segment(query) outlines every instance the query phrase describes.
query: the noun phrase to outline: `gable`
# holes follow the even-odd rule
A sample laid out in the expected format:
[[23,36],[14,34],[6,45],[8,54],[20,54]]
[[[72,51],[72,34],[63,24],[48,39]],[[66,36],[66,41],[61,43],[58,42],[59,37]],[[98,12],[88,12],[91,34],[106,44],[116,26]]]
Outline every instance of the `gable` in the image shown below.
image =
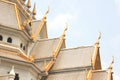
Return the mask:
[[[37,21],[32,21],[32,31],[34,36],[32,37],[36,38],[40,37],[38,38],[40,39],[48,38],[47,30],[46,23],[42,26],[39,24],[41,24],[41,20],[35,20]],[[38,36],[38,34],[39,34],[39,35]]]
[[94,69],[97,70],[102,69],[101,65],[100,54],[99,47],[96,47],[95,52],[93,58],[94,56],[93,63]]
[[47,30],[47,26],[46,25],[48,24],[45,23],[40,33],[40,37],[41,39],[48,38]]
[[95,63],[95,67],[94,65],[95,70],[97,70],[101,69],[101,65],[100,54],[98,52],[97,57]]
[[0,1],[0,13],[1,11],[0,16],[0,24],[11,27],[12,28],[19,29],[20,27],[18,16],[17,11],[16,5],[13,3],[6,1]]

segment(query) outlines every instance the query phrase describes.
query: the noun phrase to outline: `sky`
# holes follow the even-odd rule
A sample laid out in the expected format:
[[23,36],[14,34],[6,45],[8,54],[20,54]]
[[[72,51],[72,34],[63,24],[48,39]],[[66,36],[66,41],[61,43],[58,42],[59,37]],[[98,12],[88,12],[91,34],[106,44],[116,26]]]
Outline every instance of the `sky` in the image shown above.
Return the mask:
[[100,52],[102,63],[103,69],[107,69],[112,60],[112,56],[114,56],[115,61],[114,62],[113,70],[114,74],[114,80],[120,80],[120,38],[120,0],[32,0],[32,4],[34,4],[34,2],[36,2],[37,8],[37,16],[36,14],[37,19],[41,19],[48,8],[48,6],[50,7],[50,11],[47,18],[47,26],[49,37],[50,38],[58,37],[61,36],[66,26],[66,22],[67,24],[68,22],[69,26],[66,37],[66,42],[67,48],[83,46],[87,46],[94,45],[97,40],[100,31],[102,33],[102,37],[100,45]]

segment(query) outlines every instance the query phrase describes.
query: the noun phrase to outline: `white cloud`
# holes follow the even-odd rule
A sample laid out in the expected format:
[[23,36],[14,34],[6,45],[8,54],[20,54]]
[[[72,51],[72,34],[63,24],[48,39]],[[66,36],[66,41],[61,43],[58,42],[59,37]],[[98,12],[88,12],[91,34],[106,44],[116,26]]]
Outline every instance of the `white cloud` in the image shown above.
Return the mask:
[[48,29],[51,35],[52,33],[57,34],[54,36],[57,36],[61,34],[62,31],[63,33],[64,28],[65,30],[66,24],[66,23],[70,24],[68,23],[72,24],[71,21],[72,23],[75,19],[75,16],[71,14],[60,14],[58,15],[52,19],[51,18],[49,22],[48,20]]
[[48,23],[48,26],[53,29],[56,30],[61,29],[59,28],[64,28],[66,23],[67,21],[68,23],[68,21],[73,19],[73,16],[70,14],[60,14],[58,15],[52,20]]

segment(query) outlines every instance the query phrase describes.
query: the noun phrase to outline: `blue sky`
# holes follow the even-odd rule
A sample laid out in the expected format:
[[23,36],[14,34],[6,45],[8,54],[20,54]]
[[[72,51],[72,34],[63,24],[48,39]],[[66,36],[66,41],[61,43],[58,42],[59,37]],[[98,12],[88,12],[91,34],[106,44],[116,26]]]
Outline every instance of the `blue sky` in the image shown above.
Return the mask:
[[120,38],[120,0],[32,0],[32,5],[35,1],[37,5],[37,13],[36,17],[40,20],[43,16],[48,7],[49,4],[50,8],[50,12],[48,15],[48,21],[47,19],[49,38],[57,37],[61,36],[66,25],[66,21],[69,25],[69,29],[67,33],[66,40],[67,47],[75,47],[89,45],[94,45],[98,37],[100,31],[102,33],[102,37],[100,47],[101,57],[102,61],[103,69],[107,69],[112,59],[112,57],[113,55],[115,59],[114,68],[114,74],[115,80],[120,80]]

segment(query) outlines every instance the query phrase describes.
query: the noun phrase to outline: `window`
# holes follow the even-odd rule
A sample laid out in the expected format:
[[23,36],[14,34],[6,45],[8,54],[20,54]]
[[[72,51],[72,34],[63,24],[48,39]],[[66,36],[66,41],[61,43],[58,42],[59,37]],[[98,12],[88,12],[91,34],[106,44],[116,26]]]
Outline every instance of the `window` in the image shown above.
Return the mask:
[[8,43],[12,43],[12,38],[10,36],[7,40]]
[[24,45],[23,50],[25,50],[25,46]]
[[22,42],[20,45],[20,48],[24,47],[23,46]]
[[4,40],[3,39],[2,35],[0,35],[0,41]]
[[19,80],[19,74],[17,73],[15,73],[15,77],[14,80]]

